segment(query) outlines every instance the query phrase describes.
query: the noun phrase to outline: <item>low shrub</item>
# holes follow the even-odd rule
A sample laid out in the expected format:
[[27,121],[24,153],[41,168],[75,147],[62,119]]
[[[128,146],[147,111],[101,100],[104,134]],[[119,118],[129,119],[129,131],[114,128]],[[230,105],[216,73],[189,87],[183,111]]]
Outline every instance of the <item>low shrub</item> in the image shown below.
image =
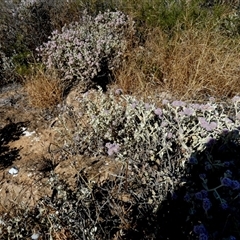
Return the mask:
[[[9,63],[13,63],[15,67],[16,73],[15,75],[25,76],[28,72],[30,65],[35,61],[36,53],[35,48],[47,41],[49,36],[54,29],[61,29],[66,24],[68,24],[73,21],[79,20],[81,9],[75,0],[70,2],[65,0],[52,0],[54,1],[38,0],[34,1],[28,0],[22,0],[20,1],[0,1],[0,13],[1,17],[0,22],[0,31],[1,51],[8,59]],[[5,79],[9,79],[9,75],[5,75]]]
[[[228,103],[215,102],[212,97],[207,104],[197,104],[180,101],[169,102],[164,99],[161,108],[152,103],[146,103],[133,97],[123,94],[119,88],[115,93],[104,94],[100,92],[94,95],[86,93],[79,101],[80,111],[76,112],[70,110],[61,120],[64,127],[69,119],[75,123],[73,128],[69,132],[66,126],[60,135],[63,142],[63,148],[72,155],[79,154],[94,155],[98,156],[105,155],[112,157],[114,161],[119,161],[124,163],[129,172],[123,175],[131,191],[130,196],[133,191],[140,192],[138,201],[147,204],[152,217],[159,215],[159,220],[154,220],[158,222],[160,230],[156,233],[152,229],[152,234],[159,234],[160,239],[165,239],[172,234],[164,230],[165,222],[170,224],[177,219],[181,222],[175,222],[177,231],[185,237],[192,237],[189,239],[219,239],[218,236],[225,237],[237,235],[235,232],[239,225],[239,217],[238,212],[234,212],[239,204],[238,199],[238,193],[240,188],[238,155],[240,113],[239,112],[240,97],[236,96]],[[236,221],[235,225],[230,228],[223,225],[228,221],[227,215],[231,213],[231,222]],[[224,226],[227,230],[223,234],[219,232]],[[172,207],[170,211],[172,215],[168,218],[167,210]],[[179,199],[180,205],[176,205],[175,198]],[[135,229],[130,230],[136,234]],[[205,225],[201,229],[201,223]],[[168,198],[167,203],[163,202]]]
[[[74,134],[66,143],[70,149],[78,149],[79,153],[107,154],[108,152],[115,155],[115,159],[126,161],[137,162],[140,160],[153,161],[159,161],[161,166],[165,169],[173,164],[169,162],[172,155],[182,156],[185,160],[189,158],[191,153],[197,151],[204,149],[205,144],[209,138],[213,138],[220,134],[224,129],[231,130],[235,129],[240,120],[238,111],[239,101],[239,97],[233,98],[234,102],[228,107],[227,104],[214,102],[213,98],[210,103],[203,104],[194,104],[181,101],[174,101],[171,103],[166,100],[163,101],[162,108],[157,107],[155,103],[151,102],[147,103],[132,96],[122,94],[120,89],[115,93],[104,94],[100,91],[94,97],[90,94],[86,93],[83,98],[79,98],[79,111],[80,117],[76,114],[76,126],[73,130]],[[81,118],[85,119],[89,119],[89,127],[81,124]],[[81,147],[82,142],[91,143],[86,150]],[[233,116],[229,117],[229,109],[231,110]],[[70,136],[63,132],[62,136]],[[77,139],[81,140],[79,144]]]
[[52,34],[49,41],[38,48],[39,54],[41,61],[45,64],[47,69],[57,69],[60,77],[67,86],[77,82],[88,85],[95,78],[102,74],[106,77],[110,71],[116,68],[120,65],[122,57],[127,47],[127,43],[126,39],[133,30],[133,23],[130,18],[121,12],[118,11],[114,12],[107,11],[99,14],[94,18],[89,16],[85,11],[80,22],[71,23],[69,26],[64,26],[61,32],[56,30]]

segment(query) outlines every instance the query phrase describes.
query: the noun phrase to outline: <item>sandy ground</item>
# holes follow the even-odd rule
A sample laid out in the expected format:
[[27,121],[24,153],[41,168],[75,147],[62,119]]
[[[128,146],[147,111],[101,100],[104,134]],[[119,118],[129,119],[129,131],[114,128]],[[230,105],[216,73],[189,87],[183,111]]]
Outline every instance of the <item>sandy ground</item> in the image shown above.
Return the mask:
[[[62,151],[59,151],[54,145],[56,131],[58,127],[58,111],[52,111],[40,110],[29,106],[27,97],[22,86],[18,85],[11,85],[0,90],[0,197],[0,211],[7,212],[14,206],[34,206],[38,200],[45,196],[51,196],[53,192],[51,185],[51,175],[53,172],[58,174],[60,179],[65,180],[72,188],[76,187],[76,176],[82,169],[86,172],[91,180],[102,182],[112,174],[116,174],[116,169],[121,169],[109,158],[105,157],[63,156]],[[72,100],[73,94],[70,94],[67,103],[75,105]],[[17,174],[8,173],[14,170]]]

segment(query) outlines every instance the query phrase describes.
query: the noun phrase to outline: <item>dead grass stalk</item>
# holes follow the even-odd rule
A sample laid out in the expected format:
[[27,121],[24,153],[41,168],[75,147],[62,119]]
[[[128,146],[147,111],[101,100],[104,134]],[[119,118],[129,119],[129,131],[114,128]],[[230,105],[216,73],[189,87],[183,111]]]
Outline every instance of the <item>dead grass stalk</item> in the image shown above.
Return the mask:
[[217,98],[226,97],[231,97],[240,92],[240,67],[239,69],[240,50],[236,40],[227,38],[212,30],[206,29],[197,30],[193,28],[184,31],[180,31],[175,34],[173,38],[169,39],[161,30],[157,29],[152,30],[148,37],[144,46],[133,49],[129,51],[127,60],[123,63],[122,68],[115,73],[117,83],[125,92],[139,95],[146,96],[165,91],[170,92],[177,98],[187,100],[201,100],[207,96],[212,96]]
[[61,102],[63,95],[63,90],[61,86],[60,82],[58,78],[54,76],[49,76],[47,75],[43,72],[39,70],[38,69],[37,73],[27,78],[26,82],[25,83],[25,87],[28,94],[28,98],[31,105],[35,107],[43,109],[43,108],[47,108],[52,107]]

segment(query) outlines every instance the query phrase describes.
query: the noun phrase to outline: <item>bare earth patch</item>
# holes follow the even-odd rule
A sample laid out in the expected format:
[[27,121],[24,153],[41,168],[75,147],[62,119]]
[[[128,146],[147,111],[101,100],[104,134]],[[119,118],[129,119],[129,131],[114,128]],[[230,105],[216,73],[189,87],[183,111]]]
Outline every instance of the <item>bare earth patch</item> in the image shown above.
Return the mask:
[[[45,196],[53,196],[53,191],[51,184],[51,173],[55,173],[72,188],[76,188],[76,178],[80,171],[84,171],[89,178],[90,182],[97,182],[101,183],[110,178],[115,176],[122,168],[115,163],[113,163],[112,159],[104,156],[100,157],[68,156],[67,152],[65,155],[54,145],[54,137],[58,129],[57,110],[45,111],[36,109],[29,107],[23,87],[15,85],[7,87],[0,92],[0,153],[0,192],[1,196],[0,201],[0,212],[8,212],[13,206],[34,206],[38,200]],[[72,93],[66,104],[74,104],[72,99],[73,95]],[[12,168],[17,169],[18,174],[10,174],[9,172]]]

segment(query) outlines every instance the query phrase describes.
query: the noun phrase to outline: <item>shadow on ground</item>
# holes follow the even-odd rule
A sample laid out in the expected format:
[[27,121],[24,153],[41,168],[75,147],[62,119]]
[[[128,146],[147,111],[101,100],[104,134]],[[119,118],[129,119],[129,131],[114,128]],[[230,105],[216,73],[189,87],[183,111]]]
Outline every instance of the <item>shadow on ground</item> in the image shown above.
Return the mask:
[[20,122],[16,123],[10,122],[0,130],[0,169],[2,169],[11,166],[14,161],[20,158],[19,153],[20,149],[8,147],[10,146],[8,145],[10,142],[18,140],[23,134],[23,128],[27,126],[28,122]]
[[[167,199],[160,206],[158,212],[156,222],[159,227],[159,232],[157,239],[213,239],[215,240],[240,239],[240,157],[240,137],[238,129],[231,132],[223,132],[218,139],[213,139],[208,142],[205,151],[193,153],[191,159],[193,162],[188,164],[183,178],[184,186],[177,186],[173,195],[169,194]],[[221,186],[223,177],[230,181],[228,186]],[[202,223],[205,228],[201,230],[196,226],[201,226]],[[202,233],[202,238],[200,236]]]
[[[107,179],[102,184],[94,183],[90,186],[90,182],[84,169],[76,175],[77,187],[71,190],[64,180],[53,177],[52,196],[44,197],[32,211],[22,210],[27,212],[17,226],[12,221],[6,219],[6,226],[13,225],[16,233],[22,233],[24,237],[29,237],[36,226],[43,239],[48,239],[48,230],[57,225],[62,232],[56,230],[55,235],[64,240],[91,239],[146,240],[150,239],[171,240],[181,239],[192,240],[198,239],[221,240],[227,240],[240,239],[240,139],[239,130],[234,131],[222,133],[217,139],[213,139],[206,144],[206,148],[202,151],[192,153],[191,161],[187,162],[184,172],[181,176],[181,183],[174,186],[173,192],[168,194],[154,212],[156,206],[147,200],[152,197],[141,184],[126,185],[124,176],[113,180]],[[14,125],[9,129],[15,129],[16,137],[21,134],[20,125]],[[14,239],[14,233],[10,236],[5,227],[3,237]],[[222,186],[222,178],[228,178],[228,186]],[[8,127],[1,131],[1,139],[5,139],[3,132],[8,133]],[[6,136],[5,145],[10,140]]]

